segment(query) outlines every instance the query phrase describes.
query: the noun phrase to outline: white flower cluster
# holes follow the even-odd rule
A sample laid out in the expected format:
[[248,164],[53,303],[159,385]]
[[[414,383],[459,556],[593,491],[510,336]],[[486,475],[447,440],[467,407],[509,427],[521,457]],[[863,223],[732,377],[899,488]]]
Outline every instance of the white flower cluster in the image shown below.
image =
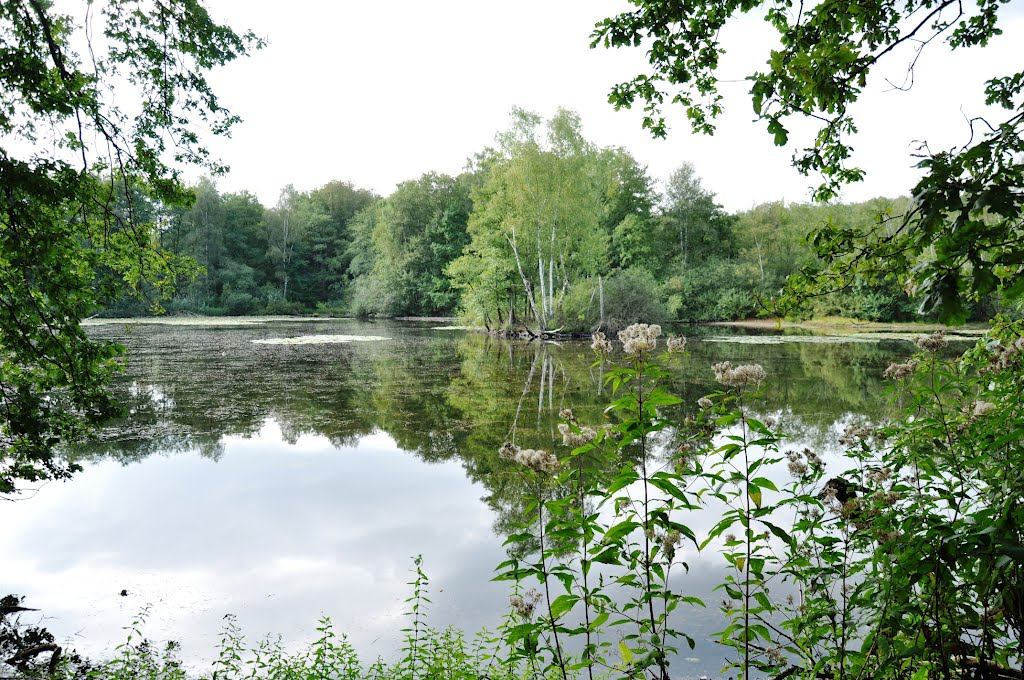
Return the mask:
[[849,447],[854,447],[869,440],[874,435],[876,431],[872,426],[867,423],[858,423],[848,426],[838,440],[840,444]]
[[667,346],[669,354],[676,354],[684,352],[686,344],[686,338],[682,336],[673,336],[668,338],[667,339]]
[[596,353],[602,357],[606,357],[610,355],[612,350],[612,346],[611,342],[607,340],[604,333],[600,331],[595,331],[592,336],[593,340],[591,347]]
[[680,532],[676,530],[672,530],[667,533],[659,536],[663,550],[667,552],[672,548],[679,544],[682,540],[682,536]]
[[939,331],[930,335],[922,336],[915,339],[915,345],[922,350],[931,352],[935,352],[947,346],[948,343],[942,331]]
[[574,449],[589,443],[595,439],[597,435],[596,431],[589,427],[579,427],[579,432],[573,432],[572,427],[566,423],[560,423],[558,427],[563,439],[563,443],[567,446]]
[[788,471],[796,478],[802,478],[810,471],[819,471],[824,468],[824,463],[818,454],[808,448],[805,448],[800,452],[793,450],[786,453]]
[[502,458],[515,461],[540,473],[554,474],[558,472],[560,464],[556,456],[552,453],[543,450],[527,449],[522,449],[512,443],[505,443],[499,450],[499,454]]
[[964,406],[963,413],[972,421],[988,414],[996,409],[996,405],[994,403],[978,400]]
[[634,324],[618,333],[618,339],[623,345],[623,350],[628,356],[641,357],[654,350],[656,343],[656,338],[662,334],[660,325]]
[[1024,337],[1020,337],[1008,345],[994,344],[993,351],[993,355],[990,366],[985,369],[981,369],[985,372],[1005,370],[1011,366],[1016,358],[1024,351]]
[[698,406],[703,410],[710,410],[713,406],[712,400],[707,397],[701,397],[697,402]]
[[511,596],[509,602],[514,612],[524,619],[530,620],[541,598],[541,594],[536,589],[530,589],[524,596],[516,595]]
[[889,365],[883,373],[883,379],[901,380],[912,376],[918,364],[917,360],[910,360],[905,363],[893,363]]
[[876,468],[871,470],[867,473],[867,477],[874,485],[882,485],[890,479],[892,478],[893,473],[892,469],[888,467]]
[[761,384],[766,378],[766,373],[762,366],[758,364],[741,365],[734,367],[729,360],[712,365],[717,381],[728,386],[740,386],[750,384]]

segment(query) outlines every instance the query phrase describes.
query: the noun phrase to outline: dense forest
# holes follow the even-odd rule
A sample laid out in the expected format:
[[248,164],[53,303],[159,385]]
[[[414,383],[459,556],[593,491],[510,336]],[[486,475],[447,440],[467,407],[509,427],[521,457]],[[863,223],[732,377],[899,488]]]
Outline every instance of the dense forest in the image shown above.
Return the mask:
[[[491,329],[529,327],[574,332],[621,327],[640,320],[712,321],[750,318],[767,310],[788,276],[815,262],[816,254],[806,235],[822,225],[861,229],[902,215],[908,200],[881,198],[858,204],[763,204],[737,214],[728,214],[703,185],[692,164],[684,161],[668,178],[652,178],[642,164],[623,148],[601,148],[584,139],[578,115],[561,109],[548,121],[531,112],[515,109],[509,129],[497,135],[495,146],[479,152],[458,177],[432,173],[403,182],[386,198],[346,181],[333,181],[308,192],[285,186],[275,206],[264,206],[251,192],[220,193],[214,181],[205,177],[191,188],[195,198],[189,207],[164,207],[155,201],[133,207],[155,223],[160,246],[172,257],[193,259],[199,266],[163,305],[170,312],[221,315],[323,313],[381,316],[459,315]],[[841,316],[880,321],[914,319],[917,305],[894,281],[856,281],[844,290],[815,298],[789,313],[801,317]],[[157,292],[138,298],[120,297],[108,300],[107,315],[148,314]],[[978,316],[990,316],[994,303],[977,304]]]

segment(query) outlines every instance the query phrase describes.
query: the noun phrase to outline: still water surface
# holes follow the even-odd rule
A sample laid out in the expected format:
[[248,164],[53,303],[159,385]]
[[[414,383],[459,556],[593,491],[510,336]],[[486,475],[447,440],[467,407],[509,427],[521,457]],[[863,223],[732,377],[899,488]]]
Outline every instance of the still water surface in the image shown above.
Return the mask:
[[[74,452],[86,468],[70,482],[43,485],[30,499],[0,506],[0,590],[28,595],[27,604],[42,609],[41,622],[83,652],[102,656],[125,637],[121,629],[148,606],[147,636],[182,641],[185,661],[198,670],[210,663],[225,614],[235,614],[239,625],[253,640],[271,632],[293,649],[312,641],[316,619],[326,613],[352,639],[364,660],[395,654],[413,556],[421,553],[431,581],[430,621],[437,626],[455,624],[470,632],[497,624],[507,602],[507,585],[490,583],[493,567],[504,558],[503,533],[519,505],[517,471],[495,453],[513,430],[519,445],[552,449],[558,410],[571,406],[583,422],[600,423],[606,398],[586,342],[512,343],[430,322],[227,321],[188,325],[103,323],[90,331],[97,337],[116,339],[128,347],[129,367],[118,388],[131,409],[130,417],[104,434],[101,441]],[[725,360],[762,363],[771,381],[759,411],[778,415],[794,446],[808,444],[824,452],[834,449],[836,433],[854,417],[878,418],[885,409],[881,371],[913,348],[905,339],[799,336],[704,328],[681,328],[691,341],[674,375],[674,390],[690,404],[715,389],[710,364]],[[722,626],[711,590],[721,567],[714,555],[693,556],[680,588],[709,600],[709,609],[686,611],[684,629],[698,639],[698,648],[678,659],[674,670],[682,676],[717,675],[723,652],[706,638]],[[689,524],[699,531],[712,522],[695,516]],[[326,335],[349,342],[296,340]]]

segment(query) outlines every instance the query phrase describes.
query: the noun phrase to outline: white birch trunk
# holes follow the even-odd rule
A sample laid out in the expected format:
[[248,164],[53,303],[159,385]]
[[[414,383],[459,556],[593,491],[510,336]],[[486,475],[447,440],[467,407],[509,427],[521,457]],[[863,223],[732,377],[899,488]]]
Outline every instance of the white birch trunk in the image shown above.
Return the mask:
[[533,292],[522,266],[521,260],[519,256],[514,229],[513,228],[511,237],[506,234],[506,238],[511,246],[526,294],[528,302],[536,320],[540,331],[544,331],[545,325],[542,316],[539,312]]
[[545,318],[545,327],[548,316],[548,305],[545,284],[545,275],[543,263],[542,246],[540,234],[540,229],[538,224],[536,238],[537,236],[538,271],[540,292],[541,298],[540,303],[542,316]]
[[556,231],[553,224],[551,231],[551,247],[549,253],[548,284],[549,300],[549,318],[553,319],[555,311],[554,306],[554,296],[553,273],[555,239]]

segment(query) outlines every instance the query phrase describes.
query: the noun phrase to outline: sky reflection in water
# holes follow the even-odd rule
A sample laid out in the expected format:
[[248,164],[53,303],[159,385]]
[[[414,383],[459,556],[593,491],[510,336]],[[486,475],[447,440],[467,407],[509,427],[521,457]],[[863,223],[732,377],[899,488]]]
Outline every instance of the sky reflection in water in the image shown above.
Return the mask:
[[[515,470],[502,469],[495,452],[520,411],[517,433],[523,445],[550,447],[557,409],[571,405],[586,423],[598,421],[607,395],[597,396],[597,373],[584,343],[516,345],[457,330],[436,331],[429,325],[340,321],[205,327],[140,326],[127,335],[121,325],[100,326],[95,333],[127,343],[132,364],[121,388],[135,413],[101,443],[81,450],[87,468],[70,483],[45,485],[33,498],[1,507],[2,591],[25,594],[44,624],[83,652],[100,655],[124,639],[121,628],[149,604],[147,637],[183,641],[190,666],[203,669],[212,658],[224,615],[232,613],[252,640],[273,632],[292,650],[312,640],[317,617],[330,614],[338,631],[348,634],[366,661],[395,652],[414,554],[423,554],[431,585],[430,621],[435,625],[457,624],[468,632],[495,626],[506,603],[507,587],[488,580],[504,554],[499,530],[516,505]],[[773,378],[765,410],[779,413],[798,439],[791,444],[832,448],[833,423],[861,412],[875,417],[884,403],[878,378],[887,361],[910,352],[906,343],[799,344],[691,343],[674,388],[690,402],[714,389],[708,367],[712,361],[761,361]],[[708,593],[718,578],[716,558],[695,560],[681,584],[688,594],[708,597],[708,610],[687,611],[685,629],[701,642],[696,652],[681,654],[679,672],[716,674],[722,650],[703,640],[720,626],[716,599]],[[252,340],[332,333],[391,337],[390,342],[269,345]],[[700,534],[714,522],[709,515],[689,522]]]

